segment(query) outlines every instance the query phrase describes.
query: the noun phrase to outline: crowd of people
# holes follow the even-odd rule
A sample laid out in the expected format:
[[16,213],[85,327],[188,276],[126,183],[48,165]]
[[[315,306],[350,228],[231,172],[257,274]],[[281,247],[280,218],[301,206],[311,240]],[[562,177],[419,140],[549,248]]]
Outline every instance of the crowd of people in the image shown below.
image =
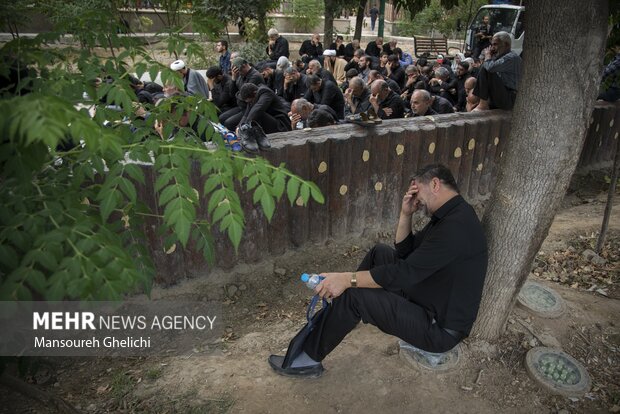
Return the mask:
[[508,33],[500,32],[489,35],[488,29],[479,38],[479,56],[466,56],[459,52],[452,60],[440,55],[432,59],[428,56],[416,57],[400,48],[396,40],[385,42],[379,36],[363,48],[357,38],[346,45],[341,35],[324,48],[318,33],[301,43],[298,60],[291,59],[288,40],[274,29],[268,31],[269,43],[265,51],[265,59],[258,62],[251,62],[237,52],[231,52],[225,39],[216,42],[215,49],[219,56],[218,65],[208,68],[205,77],[179,60],[172,62],[169,66],[183,78],[185,90],[176,92],[202,96],[212,102],[218,109],[219,121],[224,129],[238,134],[244,148],[262,148],[250,133],[243,134],[244,130],[259,129],[260,135],[297,129],[322,127],[352,120],[356,116],[389,119],[485,110],[496,108],[510,110],[514,104],[521,72],[521,57],[511,50],[511,38]]

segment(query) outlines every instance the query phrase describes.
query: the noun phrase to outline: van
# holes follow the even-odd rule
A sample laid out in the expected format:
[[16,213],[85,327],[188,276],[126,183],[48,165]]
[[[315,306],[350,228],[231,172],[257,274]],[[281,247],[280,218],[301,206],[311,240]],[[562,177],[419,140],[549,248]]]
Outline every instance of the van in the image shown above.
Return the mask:
[[498,4],[481,6],[477,13],[470,23],[467,29],[464,52],[473,52],[476,40],[474,36],[478,27],[482,25],[483,16],[489,15],[490,23],[493,29],[493,33],[504,31],[510,34],[512,41],[512,50],[516,53],[520,55],[522,51],[524,35],[524,26],[523,22],[525,7],[520,5]]

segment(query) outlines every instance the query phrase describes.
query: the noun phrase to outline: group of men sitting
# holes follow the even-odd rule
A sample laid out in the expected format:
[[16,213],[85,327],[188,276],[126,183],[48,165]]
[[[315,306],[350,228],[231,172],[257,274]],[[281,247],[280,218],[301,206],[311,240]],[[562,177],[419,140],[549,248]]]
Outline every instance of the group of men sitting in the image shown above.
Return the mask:
[[357,39],[344,46],[343,37],[338,36],[328,49],[324,49],[318,33],[302,43],[297,61],[291,62],[288,41],[273,28],[268,32],[269,40],[265,61],[251,63],[237,53],[229,53],[227,41],[217,41],[216,50],[220,55],[219,64],[206,70],[206,78],[179,60],[169,66],[183,76],[186,94],[200,95],[212,101],[219,109],[219,120],[228,130],[238,132],[241,125],[258,125],[266,134],[310,127],[314,128],[336,124],[359,114],[385,119],[422,116],[497,108],[509,110],[514,104],[521,71],[521,58],[511,50],[511,38],[507,32],[494,33],[489,47],[482,51],[483,60],[457,54],[452,62],[440,55],[434,60],[423,57],[416,59],[399,48],[395,39],[384,45],[381,37],[369,43],[365,50],[361,48]]

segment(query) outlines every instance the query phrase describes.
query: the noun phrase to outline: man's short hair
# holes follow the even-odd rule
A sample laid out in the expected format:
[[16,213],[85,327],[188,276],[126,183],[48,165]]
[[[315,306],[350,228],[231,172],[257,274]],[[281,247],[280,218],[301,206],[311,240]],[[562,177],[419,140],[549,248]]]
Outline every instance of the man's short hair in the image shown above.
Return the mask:
[[401,56],[403,52],[402,49],[397,47],[393,49],[393,53],[398,56]]
[[268,30],[268,37],[277,36],[279,34],[277,29],[273,28],[272,28]]
[[417,66],[413,65],[409,65],[405,68],[405,72],[406,74],[417,73],[419,74],[419,70]]
[[504,31],[501,31],[494,34],[493,37],[496,38],[502,43],[509,48],[511,47],[511,39],[510,34]]
[[420,59],[419,57],[417,64],[421,67],[427,66],[428,61],[427,58],[423,57],[421,57]]
[[240,68],[242,66],[248,63],[243,57],[238,56],[233,59],[232,58],[231,65],[234,67]]
[[336,36],[336,40],[344,40],[343,37],[344,36],[338,35]]
[[241,100],[245,100],[250,98],[254,98],[258,89],[258,86],[252,83],[245,83],[241,88],[239,92],[239,96]]
[[307,123],[309,127],[314,128],[328,126],[334,124],[334,120],[332,116],[328,112],[323,110],[318,109],[312,111],[308,116]]
[[305,108],[308,108],[312,106],[312,104],[304,98],[299,98],[293,101],[296,112],[299,113]]
[[355,77],[351,79],[349,85],[350,87],[354,87],[355,86],[363,88],[365,87],[363,79],[359,77]]
[[359,73],[356,68],[352,68],[348,70],[347,69],[346,75],[345,75],[347,79],[350,79],[358,76],[359,74]]
[[437,178],[448,187],[458,193],[460,193],[458,186],[454,177],[450,170],[445,166],[441,164],[432,164],[421,168],[416,172],[412,178],[423,183],[429,183],[433,178]]
[[462,67],[466,72],[469,71],[469,63],[464,61],[461,61],[458,65]]
[[[421,95],[424,100],[424,101],[428,102],[430,101],[432,97],[430,93],[425,89],[417,89],[414,91],[414,95],[416,93],[420,95]],[[421,81],[420,81],[420,82],[424,83]]]
[[450,76],[449,75],[448,69],[442,66],[435,70],[435,75],[440,78],[442,79],[446,79]]
[[206,72],[206,76],[208,79],[212,79],[216,77],[217,76],[222,74],[222,71],[220,67],[212,66],[214,67],[210,67]]
[[365,51],[364,50],[360,48],[355,50],[354,55],[355,56],[359,58],[360,58],[365,55]]
[[218,44],[219,42],[227,51],[228,49],[228,42],[225,40],[218,40]]
[[315,74],[311,75],[310,74],[307,78],[307,82],[308,86],[315,85],[320,84],[318,83],[322,82],[322,78],[319,76]]
[[390,55],[389,54],[388,61],[391,62],[399,62],[398,56],[394,54]]
[[299,73],[299,72],[296,68],[292,66],[289,66],[284,69],[284,73],[290,75],[290,74]]

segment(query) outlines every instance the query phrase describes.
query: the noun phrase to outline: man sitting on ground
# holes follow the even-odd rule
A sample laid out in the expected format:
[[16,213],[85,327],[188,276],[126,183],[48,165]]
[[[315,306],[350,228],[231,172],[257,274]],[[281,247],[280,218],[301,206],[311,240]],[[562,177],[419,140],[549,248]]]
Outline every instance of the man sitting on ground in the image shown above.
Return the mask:
[[[379,243],[369,251],[355,272],[333,273],[320,272],[324,279],[314,290],[323,298],[333,298],[331,304],[315,317],[316,323],[305,339],[299,354],[295,355],[290,367],[283,367],[284,356],[271,355],[267,361],[278,374],[296,377],[318,377],[325,371],[321,363],[361,321],[375,325],[382,331],[427,352],[442,353],[451,349],[468,336],[477,317],[487,269],[488,254],[484,232],[475,211],[461,196],[456,182],[450,170],[442,165],[428,165],[416,173],[402,198],[400,214],[395,237],[395,249]],[[412,217],[420,209],[431,221],[419,232],[412,234]]]
[[210,92],[211,92],[211,100],[222,113],[232,108],[236,105],[235,97],[231,92],[233,88],[233,81],[228,75],[223,73],[219,67],[213,66],[207,70],[207,78],[212,85]]
[[284,70],[284,79],[281,97],[286,101],[290,103],[296,99],[300,98],[304,96],[307,90],[307,79],[305,74],[301,73],[292,67],[288,67],[288,68]]
[[330,106],[319,104],[315,104],[308,102],[304,97],[293,101],[291,105],[291,110],[288,115],[291,121],[291,125],[292,129],[296,129],[299,122],[302,123],[301,127],[303,128],[308,126],[308,120],[311,114],[316,111],[321,111],[328,114],[332,119],[331,124],[337,123],[338,117],[335,111]]
[[371,87],[371,94],[369,101],[374,109],[376,114],[382,119],[392,119],[403,118],[404,114],[404,106],[398,94],[391,90],[386,81],[382,80],[376,80]]
[[349,88],[345,92],[344,96],[347,107],[346,111],[347,115],[352,114],[367,113],[370,108],[372,107],[369,101],[370,94],[364,82],[361,78],[358,77],[351,79]]
[[379,58],[382,50],[383,42],[383,38],[381,37],[377,37],[376,40],[369,42],[365,50],[366,54],[374,57]]
[[318,60],[322,56],[324,51],[322,43],[320,41],[320,36],[318,33],[314,33],[310,39],[304,40],[299,50],[300,57],[305,64],[312,60]]
[[310,75],[307,80],[308,84],[308,89],[304,98],[310,102],[316,104],[322,104],[331,107],[337,115],[338,119],[344,119],[344,106],[345,106],[343,94],[335,83],[328,80],[324,80],[317,75]]
[[480,102],[475,110],[478,111],[496,108],[506,110],[510,110],[513,108],[521,75],[522,62],[521,57],[511,50],[511,36],[506,32],[499,32],[493,35],[490,48],[486,52],[485,61],[480,68],[477,78],[477,82],[473,94],[480,98]]
[[423,89],[416,89],[413,94],[411,98],[411,115],[412,117],[437,115],[437,112],[431,108],[432,101],[431,94],[427,91]]
[[[283,132],[291,130],[286,108],[282,102],[271,89],[264,85],[259,87],[251,83],[243,85],[239,93],[239,98],[245,102],[246,108],[239,124],[241,129],[244,125],[258,124],[266,134],[278,132]],[[260,134],[255,137],[257,146],[253,145],[256,143],[247,140],[248,137],[242,134],[240,138],[243,147],[251,151],[256,151],[258,148],[263,149],[268,149],[270,145],[267,139],[261,139]],[[238,128],[237,135],[241,131]]]
[[360,43],[359,39],[353,39],[351,43],[347,44],[345,47],[345,60],[350,61],[353,57],[356,51],[356,50],[360,49]]
[[334,83],[337,83],[335,78],[333,74],[321,66],[321,63],[317,60],[313,60],[308,63],[308,67],[306,71],[306,75],[316,75],[324,80],[328,80]]
[[344,69],[347,64],[345,60],[340,58],[336,57],[336,51],[329,49],[323,52],[324,58],[324,69],[331,73],[334,77],[339,87],[345,80],[345,71]]
[[201,96],[205,98],[209,98],[209,89],[206,81],[200,73],[187,67],[183,60],[177,60],[170,64],[170,69],[178,72],[182,76],[185,90],[188,94],[193,95]]

